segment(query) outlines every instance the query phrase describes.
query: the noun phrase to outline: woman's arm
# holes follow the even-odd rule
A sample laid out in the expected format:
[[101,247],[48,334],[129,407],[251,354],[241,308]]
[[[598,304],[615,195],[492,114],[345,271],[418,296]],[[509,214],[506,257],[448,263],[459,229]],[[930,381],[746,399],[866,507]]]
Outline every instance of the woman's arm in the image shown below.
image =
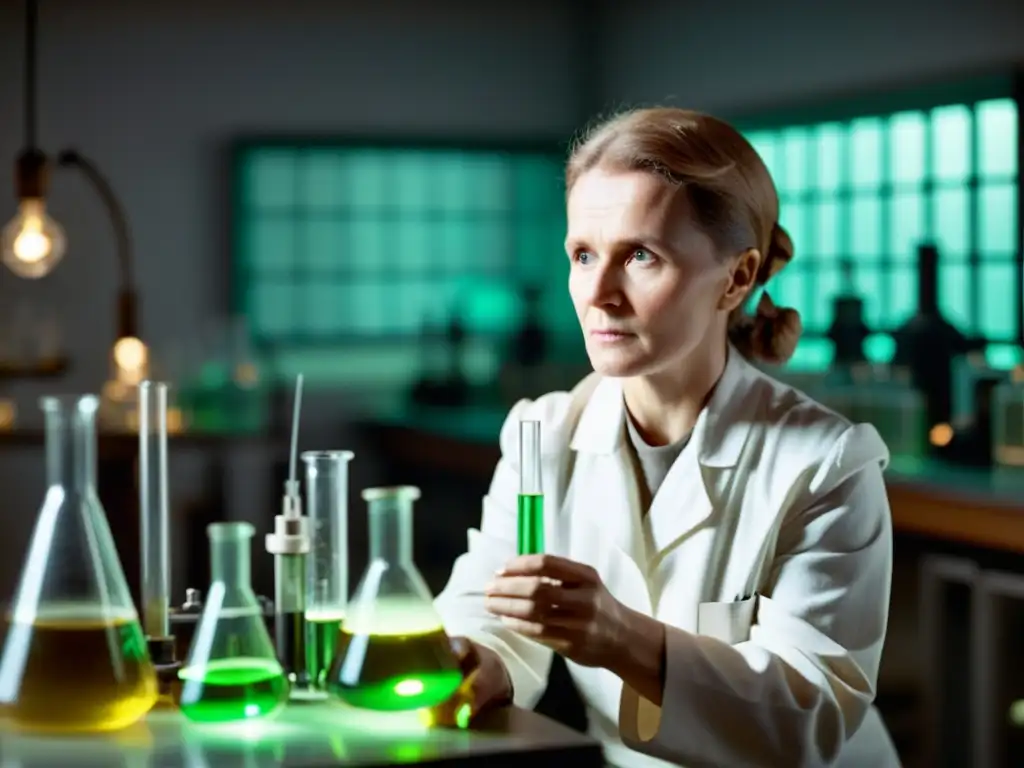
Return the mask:
[[[772,577],[759,602],[749,639],[733,646],[712,637],[695,635],[642,616],[634,616],[629,645],[610,666],[625,681],[619,719],[624,740],[631,748],[681,764],[825,766],[833,763],[866,714],[874,696],[878,667],[886,630],[891,574],[891,521],[879,462],[869,462],[818,496],[787,521],[780,535]],[[855,442],[854,427],[840,442]],[[836,446],[856,454],[860,445]]]
[[551,649],[518,634],[504,626],[501,621],[485,609],[483,593],[485,586],[505,563],[517,554],[517,512],[514,506],[519,489],[518,450],[518,424],[522,418],[545,418],[552,409],[550,400],[559,395],[548,395],[535,402],[523,401],[513,407],[502,428],[500,438],[502,456],[496,469],[488,494],[484,499],[480,528],[468,531],[468,551],[456,560],[449,581],[435,602],[449,636],[463,636],[496,653],[505,665],[512,684],[515,704],[528,709],[534,707],[545,690],[553,654]]

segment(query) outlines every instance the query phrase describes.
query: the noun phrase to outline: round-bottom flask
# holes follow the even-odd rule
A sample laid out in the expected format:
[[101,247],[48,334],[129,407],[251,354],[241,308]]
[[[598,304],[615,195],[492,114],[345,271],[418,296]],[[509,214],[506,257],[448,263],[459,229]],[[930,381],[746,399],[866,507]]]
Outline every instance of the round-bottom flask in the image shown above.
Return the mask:
[[245,720],[275,715],[288,701],[289,685],[264,622],[262,609],[251,587],[250,548],[255,529],[249,523],[217,523],[209,526],[212,582],[193,639],[186,663],[179,673],[182,683],[180,710],[191,721],[209,723]]
[[462,674],[439,616],[434,609],[432,596],[412,557],[412,504],[420,495],[419,489],[408,486],[365,489],[361,497],[368,502],[370,542],[370,561],[341,624],[335,657],[327,677],[328,690],[344,702],[359,708],[386,711],[414,710],[439,704],[451,697],[462,683]]

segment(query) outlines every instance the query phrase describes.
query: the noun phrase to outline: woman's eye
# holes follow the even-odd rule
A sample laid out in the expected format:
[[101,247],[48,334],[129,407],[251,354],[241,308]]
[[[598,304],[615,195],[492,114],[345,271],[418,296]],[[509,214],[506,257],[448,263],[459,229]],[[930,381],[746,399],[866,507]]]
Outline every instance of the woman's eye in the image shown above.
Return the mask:
[[590,252],[584,251],[578,251],[576,254],[576,261],[584,265],[589,263],[593,260],[593,256]]
[[642,263],[650,263],[654,261],[653,255],[643,249],[636,249],[631,255],[630,260]]

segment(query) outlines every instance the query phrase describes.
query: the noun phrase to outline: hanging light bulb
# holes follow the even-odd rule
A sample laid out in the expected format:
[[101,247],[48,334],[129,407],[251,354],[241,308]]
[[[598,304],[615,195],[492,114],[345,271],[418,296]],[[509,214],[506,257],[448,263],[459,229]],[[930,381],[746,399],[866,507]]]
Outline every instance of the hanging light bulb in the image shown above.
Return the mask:
[[40,198],[26,198],[21,200],[18,213],[5,227],[0,235],[0,254],[4,263],[13,273],[22,278],[37,279],[48,275],[62,259],[66,249],[66,238],[63,228],[47,214],[44,200]]

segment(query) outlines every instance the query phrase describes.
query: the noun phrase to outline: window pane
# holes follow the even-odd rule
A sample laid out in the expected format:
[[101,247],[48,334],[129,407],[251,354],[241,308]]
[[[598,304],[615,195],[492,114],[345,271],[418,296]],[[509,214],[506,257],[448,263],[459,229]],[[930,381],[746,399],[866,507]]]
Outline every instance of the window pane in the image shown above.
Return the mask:
[[302,248],[305,266],[316,273],[335,272],[346,268],[347,256],[346,252],[347,236],[345,225],[341,220],[325,219],[311,219],[306,222]]
[[934,198],[934,222],[937,239],[944,260],[963,259],[970,246],[969,221],[969,201],[968,190],[963,188],[936,190]]
[[513,258],[515,273],[519,279],[529,282],[546,282],[554,278],[561,279],[569,263],[564,251],[564,228],[559,225],[531,220],[516,227],[514,235],[515,251]]
[[[768,292],[772,299],[777,305],[791,307],[802,313],[806,313],[808,308],[806,299],[810,294],[809,276],[807,270],[800,267],[800,261],[796,260],[791,264],[774,276],[767,287]],[[823,332],[821,328],[812,324],[808,318],[805,322],[805,329],[811,332]]]
[[389,192],[394,183],[388,173],[388,157],[380,152],[366,149],[354,150],[347,160],[348,171],[346,196],[353,208],[360,210],[368,210],[380,212],[387,207],[389,200]]
[[839,188],[843,181],[842,171],[843,167],[842,142],[844,130],[842,125],[832,123],[819,126],[816,132],[817,136],[816,173],[816,188],[822,191],[834,191]]
[[397,334],[413,335],[420,332],[426,323],[436,318],[437,313],[431,310],[437,306],[448,307],[443,298],[446,294],[446,286],[443,281],[433,280],[427,277],[406,280],[396,285],[388,304],[392,309],[390,320],[392,331]]
[[520,216],[527,213],[546,215],[553,211],[563,210],[565,205],[564,170],[561,162],[556,163],[552,158],[524,156],[513,161],[512,174],[514,193],[514,206]]
[[388,271],[388,244],[386,239],[387,227],[384,222],[372,219],[353,220],[348,227],[348,252],[342,263],[356,276],[377,275]]
[[886,285],[887,272],[883,271],[878,265],[857,263],[854,269],[854,289],[863,301],[864,318],[869,327],[875,328],[886,327],[886,314],[882,312],[887,294]]
[[890,231],[889,254],[896,261],[915,260],[918,245],[924,240],[924,194],[917,192],[895,194],[890,202]]
[[813,256],[823,261],[834,262],[840,253],[839,204],[834,201],[820,202],[813,206],[815,214],[814,230],[815,234],[813,252]]
[[920,112],[898,113],[892,116],[889,129],[890,143],[891,180],[896,184],[921,184],[925,175],[925,137],[926,123],[924,114]]
[[1013,99],[998,99],[979,103],[976,108],[979,134],[979,173],[983,175],[1011,175],[1017,173],[1017,145],[1018,123],[1017,107]]
[[940,266],[938,291],[940,310],[949,322],[957,326],[962,332],[970,334],[974,331],[971,319],[970,306],[969,265],[962,263],[949,263],[941,262]]
[[979,245],[982,252],[1009,255],[1016,251],[1017,231],[1017,198],[1015,185],[1010,183],[985,185],[979,189],[980,206],[979,214],[980,220]]
[[808,188],[810,169],[809,165],[810,153],[810,143],[808,130],[804,128],[793,128],[782,131],[782,159],[784,172],[778,184],[784,194],[791,194],[803,192]]
[[466,187],[470,194],[468,208],[472,210],[496,212],[506,210],[507,190],[509,185],[510,173],[503,160],[499,155],[481,153],[473,155],[467,155],[463,162],[462,172],[464,175]]
[[932,115],[932,163],[935,177],[941,180],[962,181],[971,173],[971,140],[970,136],[971,118],[970,110],[964,105],[953,105],[933,110]]
[[882,176],[882,121],[876,118],[857,119],[851,123],[850,143],[851,147],[851,165],[852,183],[855,188],[875,188],[880,184]]
[[328,278],[309,282],[305,287],[304,295],[300,310],[303,322],[303,329],[312,335],[319,336],[332,336],[344,331],[347,320],[347,303],[344,299],[344,290],[339,282]]
[[457,152],[437,152],[432,159],[432,167],[435,175],[432,187],[432,208],[441,212],[461,214],[471,207],[474,191],[465,172],[466,154]]
[[247,193],[243,197],[249,206],[262,210],[288,208],[294,205],[296,186],[296,155],[293,151],[265,149],[250,152],[244,157],[243,182]]
[[295,227],[289,218],[255,218],[247,222],[244,246],[254,272],[264,275],[268,272],[281,273],[289,273],[295,268]]
[[303,153],[300,164],[300,190],[299,199],[302,206],[309,210],[324,211],[340,211],[345,203],[345,194],[347,187],[345,175],[346,167],[344,153],[334,150],[311,150]]
[[791,370],[812,372],[825,370],[830,366],[833,356],[833,345],[828,339],[808,337],[803,337],[799,342],[793,356],[787,365]]
[[354,284],[351,295],[352,327],[355,332],[367,335],[379,334],[387,332],[389,323],[388,316],[390,309],[388,303],[389,292],[395,288],[396,283],[385,284],[377,281],[367,281]]
[[432,173],[435,163],[434,155],[424,152],[402,151],[396,152],[389,162],[389,172],[390,184],[393,191],[390,202],[402,214],[420,214],[433,208]]
[[1014,286],[1016,285],[1016,267],[1011,261],[1000,263],[983,263],[979,269],[979,284],[981,300],[979,316],[981,334],[988,338],[1008,340],[1014,338],[1017,324],[1016,320],[1017,310]]
[[853,199],[851,214],[851,235],[852,255],[858,259],[879,260],[882,255],[881,228],[882,220],[882,207],[881,200],[876,196],[859,195]]
[[888,306],[884,310],[884,327],[891,329],[897,328],[916,312],[918,303],[917,278],[917,270],[916,265],[898,264],[892,267],[889,277],[890,281]]
[[293,333],[296,321],[294,310],[297,303],[293,284],[280,280],[273,282],[260,282],[251,287],[250,308],[250,315],[254,332],[257,336],[272,336]]
[[438,249],[442,229],[439,222],[409,217],[396,222],[392,236],[393,240],[388,269],[414,277],[425,275],[432,269],[443,269],[447,266],[444,252]]

